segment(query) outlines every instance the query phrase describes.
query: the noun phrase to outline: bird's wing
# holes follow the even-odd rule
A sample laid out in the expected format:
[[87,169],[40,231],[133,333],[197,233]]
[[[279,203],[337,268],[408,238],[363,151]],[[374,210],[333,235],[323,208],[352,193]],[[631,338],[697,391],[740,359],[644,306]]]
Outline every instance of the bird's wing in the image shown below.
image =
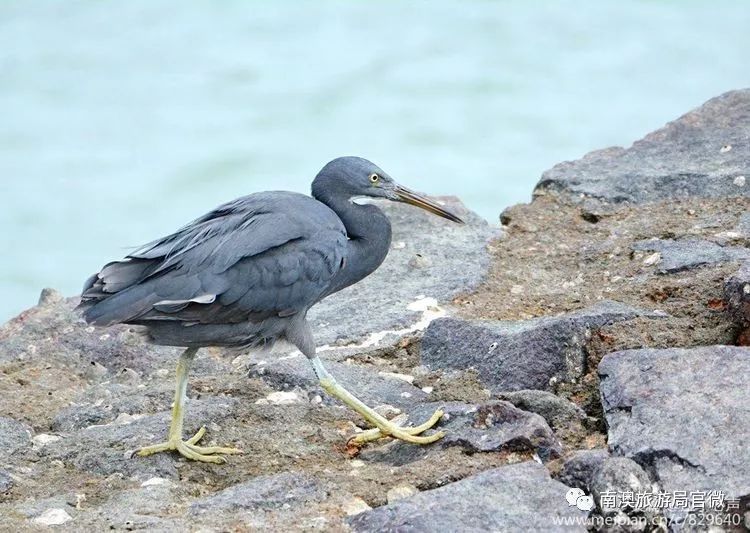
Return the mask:
[[99,324],[136,321],[173,320],[194,323],[229,323],[261,320],[270,316],[287,316],[308,308],[324,293],[330,281],[345,264],[347,236],[342,223],[330,209],[309,197],[288,193],[266,193],[247,196],[222,206],[174,233],[144,246],[129,255],[126,260],[109,264],[89,280],[82,296],[87,321]]

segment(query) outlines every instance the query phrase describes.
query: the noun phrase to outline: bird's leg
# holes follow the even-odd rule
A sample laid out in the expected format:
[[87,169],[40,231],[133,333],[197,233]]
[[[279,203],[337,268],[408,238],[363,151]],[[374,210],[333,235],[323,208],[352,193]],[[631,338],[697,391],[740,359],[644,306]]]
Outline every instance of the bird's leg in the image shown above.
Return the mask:
[[195,444],[205,435],[205,427],[201,427],[197,433],[187,441],[182,440],[183,423],[189,370],[191,363],[197,352],[198,348],[187,348],[181,355],[177,366],[175,398],[172,410],[172,418],[168,434],[168,440],[162,443],[142,448],[137,451],[138,456],[146,456],[165,451],[176,451],[185,457],[198,461],[221,464],[227,461],[221,454],[230,454],[243,453],[239,449],[224,447],[200,447]]
[[319,358],[316,356],[311,358],[311,362],[322,387],[328,394],[338,399],[365,418],[370,424],[375,425],[374,429],[368,430],[352,438],[350,442],[359,444],[384,437],[389,436],[408,442],[418,444],[428,444],[438,440],[444,436],[443,431],[427,436],[418,436],[423,432],[431,428],[439,421],[443,414],[440,410],[436,411],[428,421],[418,426],[409,428],[396,425],[366,405],[343,387],[327,372]]

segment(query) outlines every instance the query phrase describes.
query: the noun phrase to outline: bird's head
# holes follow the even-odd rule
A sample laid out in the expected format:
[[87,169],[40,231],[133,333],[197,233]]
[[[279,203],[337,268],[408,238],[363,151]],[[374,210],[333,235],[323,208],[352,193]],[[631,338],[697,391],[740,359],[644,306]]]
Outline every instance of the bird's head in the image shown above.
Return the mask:
[[458,223],[463,224],[463,220],[441,206],[436,202],[399,184],[385,172],[375,164],[363,158],[351,156],[334,159],[324,166],[318,174],[313,183],[313,197],[325,197],[327,193],[335,193],[348,195],[351,199],[365,197],[383,198],[394,201],[407,203],[419,207],[439,216]]

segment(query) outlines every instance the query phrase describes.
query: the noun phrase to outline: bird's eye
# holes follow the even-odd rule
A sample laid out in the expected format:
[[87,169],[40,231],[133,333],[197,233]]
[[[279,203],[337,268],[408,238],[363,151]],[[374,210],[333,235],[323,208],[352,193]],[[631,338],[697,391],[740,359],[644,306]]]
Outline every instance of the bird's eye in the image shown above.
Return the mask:
[[380,178],[378,174],[377,174],[374,173],[369,176],[369,180],[373,183],[377,183],[378,182]]

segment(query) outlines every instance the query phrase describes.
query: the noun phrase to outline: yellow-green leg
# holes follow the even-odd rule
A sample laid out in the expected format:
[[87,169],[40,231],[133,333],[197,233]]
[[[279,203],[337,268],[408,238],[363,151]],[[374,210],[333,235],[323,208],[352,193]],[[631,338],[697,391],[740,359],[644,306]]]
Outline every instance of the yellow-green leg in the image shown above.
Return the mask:
[[165,451],[176,451],[185,457],[193,460],[220,464],[227,461],[221,454],[232,454],[243,453],[239,449],[224,447],[202,447],[195,444],[205,435],[205,427],[201,427],[197,433],[187,441],[182,440],[183,423],[189,370],[191,363],[197,352],[198,348],[187,348],[181,355],[177,366],[175,398],[172,410],[172,418],[167,441],[162,443],[145,447],[138,450],[137,455],[146,456]]
[[341,401],[365,418],[374,428],[353,437],[350,442],[359,444],[389,436],[408,442],[416,444],[428,444],[436,441],[444,436],[444,432],[440,431],[428,436],[418,436],[423,432],[433,427],[443,415],[443,411],[437,410],[428,421],[415,427],[406,427],[398,426],[367,406],[338,383],[327,371],[318,357],[312,357],[311,362],[322,387],[327,393]]

